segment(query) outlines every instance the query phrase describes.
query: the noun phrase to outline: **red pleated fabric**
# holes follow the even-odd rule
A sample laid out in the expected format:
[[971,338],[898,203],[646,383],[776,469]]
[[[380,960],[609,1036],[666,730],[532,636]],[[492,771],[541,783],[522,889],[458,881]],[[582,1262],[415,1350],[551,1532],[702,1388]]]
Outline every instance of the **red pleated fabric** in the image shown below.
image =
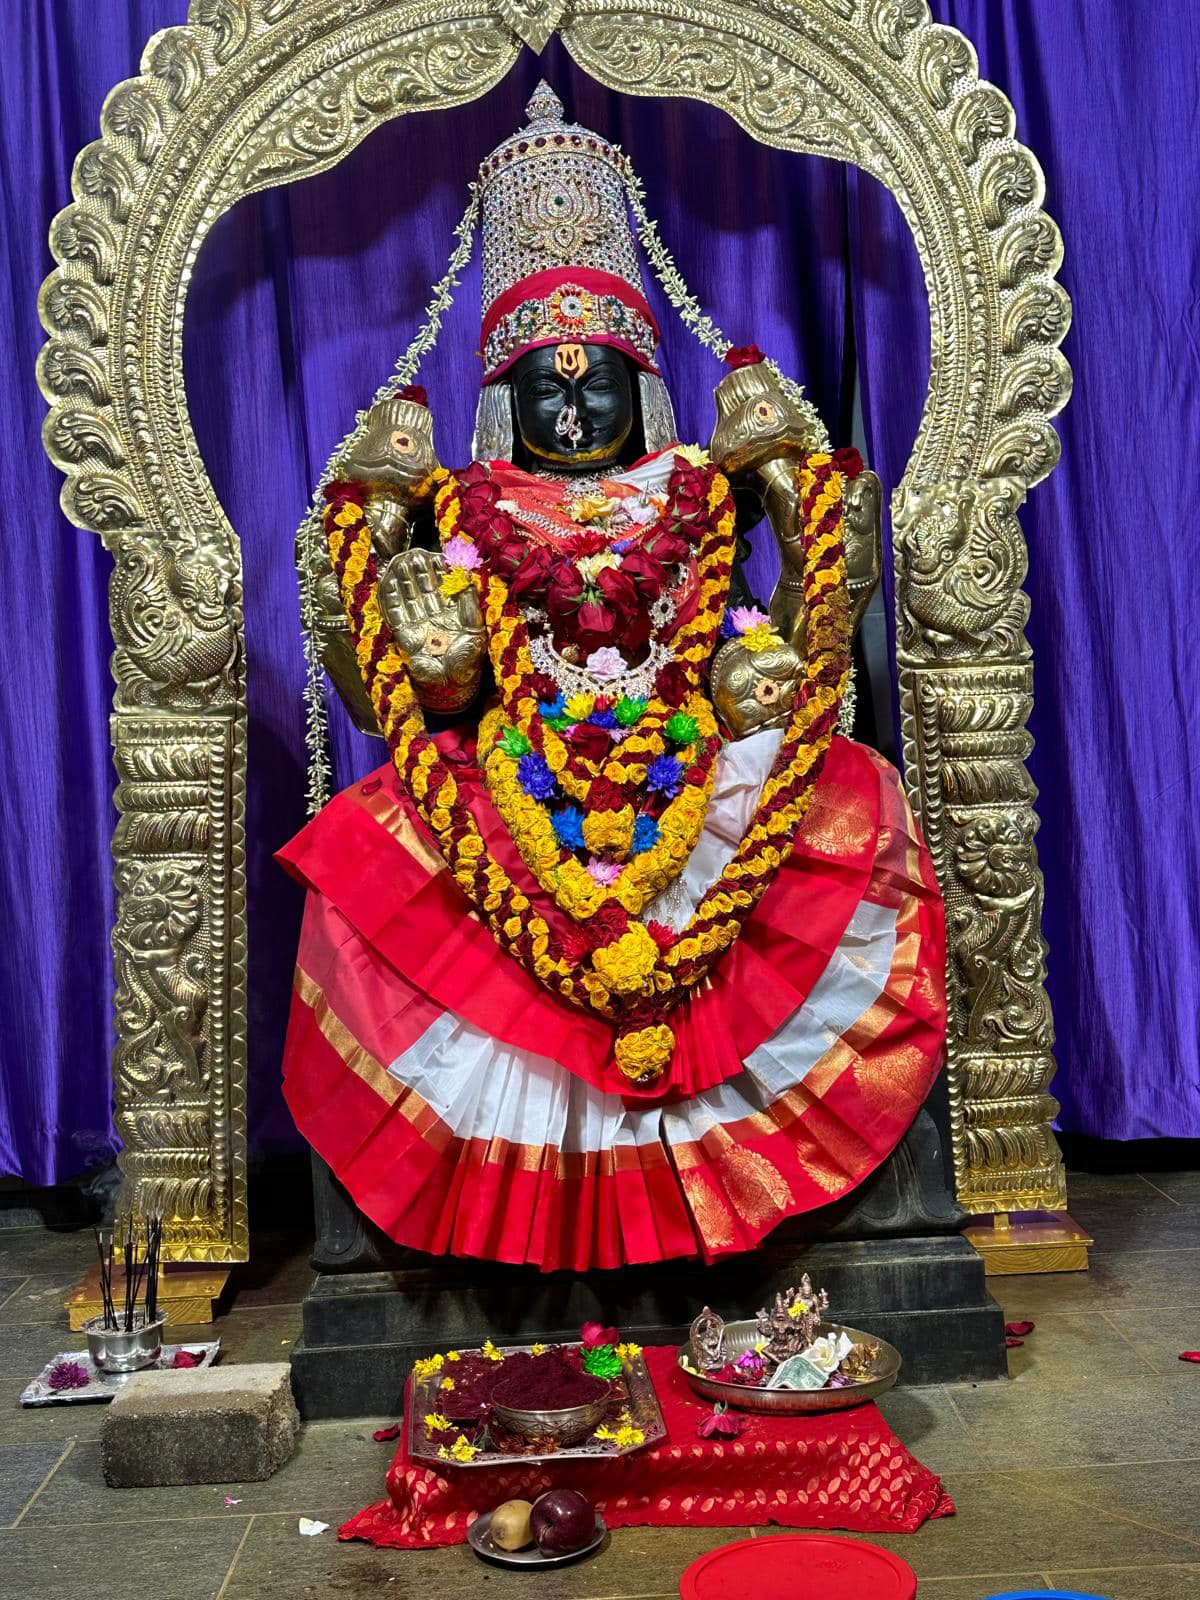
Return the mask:
[[[309,888],[284,1065],[285,1093],[298,1126],[368,1216],[397,1241],[421,1250],[579,1270],[690,1255],[711,1259],[751,1248],[784,1218],[833,1201],[861,1181],[894,1149],[941,1065],[945,1021],[943,916],[933,870],[892,768],[865,748],[837,739],[795,849],[708,986],[672,1014],[677,1044],[669,1082],[655,1101],[618,1093],[609,1025],[552,997],[498,948],[465,904],[388,767],[338,796],[283,852],[282,860]],[[449,1014],[503,1045],[508,1081],[490,1086],[512,1106],[536,1089],[522,1078],[522,1055],[562,1070],[549,1099],[568,1098],[592,1140],[565,1150],[531,1112],[517,1138],[439,1110],[405,1078],[403,1057]],[[797,1082],[774,1075],[771,1095],[746,1087],[745,1061],[794,1023],[864,902],[895,915],[895,943],[882,991],[865,1012],[847,1023]],[[478,784],[472,800],[491,847],[553,926],[561,914],[531,881]],[[611,1122],[624,1108],[637,1122],[638,1133],[612,1137]]]

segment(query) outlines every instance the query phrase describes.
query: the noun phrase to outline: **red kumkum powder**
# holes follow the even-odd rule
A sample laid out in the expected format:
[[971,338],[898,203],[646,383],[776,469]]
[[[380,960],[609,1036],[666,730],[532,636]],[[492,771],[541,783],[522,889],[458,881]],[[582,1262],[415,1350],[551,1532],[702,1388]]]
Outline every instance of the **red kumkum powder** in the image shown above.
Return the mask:
[[519,1353],[505,1359],[501,1376],[492,1391],[492,1402],[517,1409],[556,1410],[592,1404],[605,1398],[611,1390],[608,1382],[585,1372],[576,1353],[553,1349],[541,1355]]
[[508,1364],[493,1361],[481,1356],[464,1356],[459,1362],[446,1364],[440,1375],[441,1379],[450,1378],[454,1384],[453,1390],[440,1390],[438,1397],[439,1408],[448,1421],[468,1423],[480,1420],[490,1408],[493,1389]]

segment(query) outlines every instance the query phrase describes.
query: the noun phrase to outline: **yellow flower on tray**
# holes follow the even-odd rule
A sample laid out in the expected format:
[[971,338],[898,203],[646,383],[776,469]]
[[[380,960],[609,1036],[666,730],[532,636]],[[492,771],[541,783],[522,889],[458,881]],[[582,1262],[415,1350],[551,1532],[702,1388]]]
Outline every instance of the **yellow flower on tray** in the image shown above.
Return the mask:
[[645,1431],[627,1424],[623,1424],[614,1430],[606,1426],[598,1427],[592,1436],[594,1440],[602,1442],[612,1442],[619,1448],[626,1449],[639,1446],[645,1442]]
[[642,1347],[633,1342],[620,1343],[616,1348],[617,1355],[624,1362],[633,1361],[642,1354]]
[[536,1356],[544,1354],[546,1347],[542,1344],[536,1343],[530,1346],[530,1353]]
[[461,1360],[460,1352],[456,1350],[453,1350],[446,1353],[446,1361],[451,1362],[457,1362]]
[[482,1353],[488,1360],[498,1362],[503,1361],[504,1357],[501,1351],[496,1348],[490,1339],[486,1339],[482,1347]]
[[445,1391],[453,1391],[456,1386],[454,1380],[449,1377],[444,1377],[441,1382],[440,1388]]
[[438,1455],[439,1459],[463,1464],[470,1463],[479,1452],[479,1447],[471,1444],[461,1432],[449,1448],[443,1447],[439,1448]]
[[424,1420],[427,1429],[433,1432],[441,1432],[448,1431],[453,1425],[440,1413],[433,1412],[425,1415]]
[[441,1371],[444,1364],[444,1357],[440,1354],[436,1354],[428,1358],[416,1360],[413,1366],[413,1377],[419,1381],[432,1376]]

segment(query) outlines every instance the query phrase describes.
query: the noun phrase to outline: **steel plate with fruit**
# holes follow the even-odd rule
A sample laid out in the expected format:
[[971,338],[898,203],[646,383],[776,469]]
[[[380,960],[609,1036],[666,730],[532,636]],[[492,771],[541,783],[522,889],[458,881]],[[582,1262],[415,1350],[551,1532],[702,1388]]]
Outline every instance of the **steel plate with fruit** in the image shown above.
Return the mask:
[[585,1556],[600,1547],[607,1531],[604,1522],[584,1495],[567,1487],[549,1490],[532,1503],[524,1500],[509,1500],[475,1520],[468,1532],[468,1542],[481,1558],[506,1566],[537,1567],[558,1566]]

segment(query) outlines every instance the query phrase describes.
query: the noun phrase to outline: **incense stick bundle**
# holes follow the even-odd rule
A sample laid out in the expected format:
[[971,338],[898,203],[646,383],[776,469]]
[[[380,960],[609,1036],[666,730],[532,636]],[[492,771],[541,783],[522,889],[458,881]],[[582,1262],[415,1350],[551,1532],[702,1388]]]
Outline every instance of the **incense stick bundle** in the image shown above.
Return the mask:
[[146,1217],[141,1225],[130,1215],[125,1220],[120,1246],[124,1275],[123,1304],[119,1313],[114,1298],[113,1287],[116,1241],[116,1229],[109,1231],[107,1240],[100,1229],[94,1229],[99,1262],[100,1287],[105,1329],[134,1331],[137,1309],[145,1287],[143,1313],[144,1326],[158,1320],[158,1286],[164,1218],[160,1215]]

